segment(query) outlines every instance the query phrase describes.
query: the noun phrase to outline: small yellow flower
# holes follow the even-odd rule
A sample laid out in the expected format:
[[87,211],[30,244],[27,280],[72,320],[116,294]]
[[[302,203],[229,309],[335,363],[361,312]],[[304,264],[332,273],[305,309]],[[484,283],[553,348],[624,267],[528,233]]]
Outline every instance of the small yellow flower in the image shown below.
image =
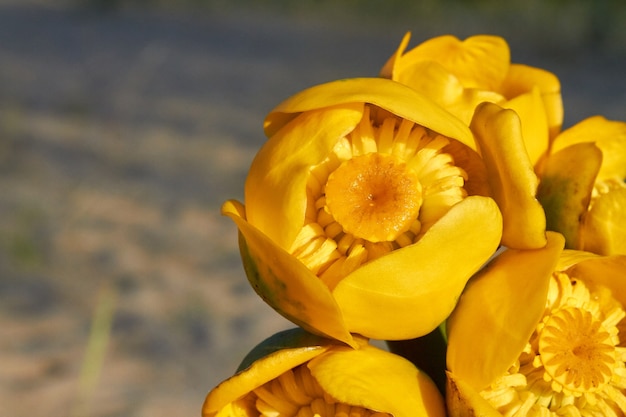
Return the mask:
[[[255,290],[275,309],[295,323],[312,332],[352,344],[351,332],[377,339],[398,340],[427,334],[449,315],[468,278],[493,254],[502,237],[502,218],[498,204],[506,205],[508,224],[523,223],[521,235],[507,234],[509,246],[545,246],[543,211],[534,198],[534,175],[529,163],[524,164],[525,152],[517,136],[509,135],[494,143],[488,139],[476,141],[466,125],[415,91],[391,80],[375,78],[342,80],[310,88],[288,99],[267,116],[265,130],[269,138],[252,163],[245,187],[245,206],[233,200],[223,205],[223,213],[232,218],[239,227],[241,251],[247,275]],[[538,219],[513,215],[527,211],[529,205],[541,213]],[[476,150],[479,146],[483,150],[484,160]],[[501,178],[487,180],[489,174]]]
[[541,182],[538,191],[538,197],[545,208],[548,228],[562,233],[566,239],[566,247],[588,251],[604,255],[626,253],[626,122],[610,121],[600,116],[594,116],[583,121],[564,131],[554,140],[547,156],[537,167]]
[[309,334],[299,329],[292,329],[272,336],[253,350],[244,361],[239,372],[213,389],[207,396],[202,411],[203,417],[440,417],[446,416],[443,398],[427,375],[421,372],[408,361],[398,356],[371,346],[364,340],[359,340],[358,349],[349,348],[332,341]]
[[536,162],[547,147],[549,140],[559,132],[563,121],[563,109],[559,80],[555,75],[542,69],[510,62],[510,51],[507,42],[501,37],[485,35],[472,36],[464,40],[448,35],[431,38],[405,53],[411,34],[407,33],[398,48],[381,71],[381,75],[407,85],[426,95],[469,125],[477,106],[483,102],[491,102],[505,108],[514,110],[520,117],[524,140],[532,163]]
[[496,258],[470,282],[455,311],[449,319],[448,380],[447,402],[450,416],[478,415],[493,416],[622,416],[626,414],[626,349],[623,340],[626,330],[625,310],[626,298],[626,256],[603,257],[586,252],[562,251],[564,240],[560,234],[549,233],[549,242],[546,248],[534,251],[507,251]]

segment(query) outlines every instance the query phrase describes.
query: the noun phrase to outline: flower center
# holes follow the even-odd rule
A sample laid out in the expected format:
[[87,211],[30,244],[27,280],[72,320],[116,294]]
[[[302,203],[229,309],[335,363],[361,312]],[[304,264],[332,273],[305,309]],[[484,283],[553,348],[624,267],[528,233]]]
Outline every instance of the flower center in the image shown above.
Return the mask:
[[481,395],[495,408],[505,416],[530,416],[585,415],[620,416],[626,415],[626,348],[620,346],[619,330],[624,324],[625,311],[608,288],[598,286],[590,290],[583,281],[570,277],[564,273],[555,273],[551,279],[545,314],[519,358],[504,375],[494,381],[489,388],[481,391]]
[[610,334],[602,327],[602,322],[587,311],[571,307],[565,307],[552,314],[546,323],[539,339],[539,353],[546,372],[553,380],[569,390],[578,392],[595,391],[604,384],[610,381],[615,362],[615,348]]
[[304,225],[289,251],[332,289],[344,277],[364,263],[378,258],[392,251],[413,244],[454,205],[468,196],[464,187],[467,175],[463,169],[455,165],[453,156],[446,151],[464,146],[405,119],[401,119],[373,106],[366,106],[362,119],[352,132],[338,141],[326,159],[311,169],[307,187],[307,203]]
[[336,401],[328,394],[323,389],[313,377],[306,365],[301,365],[286,372],[277,378],[256,389],[242,401],[253,406],[244,408],[253,409],[245,415],[264,417],[387,417],[391,417],[388,413],[377,412],[358,406],[354,406]]
[[372,242],[392,241],[401,234],[409,230],[411,225],[418,215],[422,200],[422,188],[416,174],[395,156],[376,153],[370,153],[344,161],[330,176],[326,184],[326,205],[329,212],[342,227],[347,232],[358,238],[362,238]]

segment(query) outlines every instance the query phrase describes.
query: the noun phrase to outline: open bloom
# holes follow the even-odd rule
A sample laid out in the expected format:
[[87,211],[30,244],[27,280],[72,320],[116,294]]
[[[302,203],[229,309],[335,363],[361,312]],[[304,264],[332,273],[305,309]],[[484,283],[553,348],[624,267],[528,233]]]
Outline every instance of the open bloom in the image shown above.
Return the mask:
[[448,384],[447,401],[451,416],[477,415],[492,416],[621,416],[626,415],[626,348],[624,343],[626,324],[624,307],[626,303],[626,255],[604,257],[586,252],[562,251],[564,240],[561,235],[550,233],[547,248],[533,251],[507,251],[496,258],[470,282],[449,322],[448,369]]
[[314,336],[299,329],[293,329],[274,335],[258,346],[248,355],[237,374],[220,384],[207,395],[202,411],[203,417],[336,417],[445,417],[444,401],[431,380],[405,359],[367,344],[365,340],[359,340],[359,349],[353,349],[329,340]]
[[[474,136],[463,123],[412,89],[384,78],[342,80],[313,87],[286,100],[267,116],[265,130],[269,138],[252,163],[245,187],[245,205],[229,200],[221,209],[236,222],[240,232],[240,247],[248,278],[257,292],[278,312],[311,332],[352,343],[350,333],[358,333],[371,338],[393,340],[418,337],[431,331],[450,314],[468,278],[492,255],[502,238],[502,217],[499,206],[505,207],[505,223],[519,231],[507,234],[507,246],[538,247],[545,245],[543,210],[534,198],[534,175],[521,143],[511,143],[517,136],[506,135],[493,142],[493,137]],[[486,119],[500,120],[486,111]],[[528,211],[537,214],[537,218],[527,216]]]
[[626,123],[608,120],[600,116],[595,116],[584,120],[563,132],[555,138],[546,156],[537,167],[540,178],[538,197],[545,208],[548,228],[562,233],[566,239],[566,247],[583,250],[605,255],[621,253],[626,255]]
[[514,110],[520,117],[523,136],[528,142],[527,147],[532,164],[536,162],[548,145],[549,138],[554,137],[560,130],[563,119],[563,109],[559,80],[555,75],[543,69],[510,62],[510,50],[506,41],[501,37],[485,35],[472,36],[464,40],[448,35],[431,38],[405,53],[411,36],[407,33],[398,48],[381,71],[381,75],[409,86],[426,95],[469,125],[478,103],[491,102],[505,108]]

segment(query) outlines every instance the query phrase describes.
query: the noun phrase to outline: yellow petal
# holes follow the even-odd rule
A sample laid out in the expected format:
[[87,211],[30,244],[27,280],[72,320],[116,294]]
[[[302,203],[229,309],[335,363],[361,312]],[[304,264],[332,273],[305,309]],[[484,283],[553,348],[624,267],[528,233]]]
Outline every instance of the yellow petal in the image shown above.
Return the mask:
[[448,337],[447,365],[449,371],[478,391],[482,390],[498,376],[504,373],[519,355],[532,333],[544,310],[547,295],[549,279],[556,265],[564,244],[563,236],[549,231],[546,248],[532,250],[507,250],[495,258],[470,281],[460,299],[457,307],[447,321]]
[[420,61],[408,68],[393,79],[418,91],[434,101],[468,125],[478,104],[486,101],[498,103],[504,102],[505,98],[501,94],[491,91],[472,88],[464,88],[460,80],[440,64],[433,61]]
[[624,279],[624,274],[626,270],[626,255],[616,255],[612,256],[602,256],[584,259],[577,263],[567,270],[568,275],[582,279],[588,287],[597,286],[601,286],[606,287],[612,290],[612,296],[623,305],[626,305],[626,279]]
[[617,253],[626,254],[626,188],[612,189],[606,193],[601,195],[595,200],[593,205],[584,218],[582,234],[583,234],[582,241],[584,250],[604,255],[619,254]]
[[245,199],[247,210],[247,220],[258,229],[283,248],[289,248],[304,223],[306,204],[306,183],[310,175],[310,169],[324,160],[336,143],[356,126],[361,118],[363,110],[362,103],[345,103],[332,107],[308,112],[300,115],[269,139],[260,150],[251,165],[245,186]]
[[333,345],[332,341],[326,340],[307,333],[298,328],[278,333],[267,339],[256,347],[249,356],[253,354],[258,356],[257,360],[251,362],[232,377],[226,380],[212,390],[206,397],[202,411],[203,416],[212,416],[232,402],[242,397],[267,382],[276,378],[285,372],[308,361],[324,352]]
[[445,411],[443,398],[429,377],[404,358],[371,346],[365,346],[357,350],[346,349],[329,351],[313,359],[308,365],[314,378],[318,381],[327,393],[340,402],[352,405],[356,405],[375,411],[386,412],[396,417],[412,417],[416,416],[433,417],[445,417]]
[[497,207],[490,198],[474,196],[466,198],[451,208],[417,243],[395,251],[364,265],[341,280],[332,293],[343,311],[348,328],[352,331],[374,339],[393,340],[415,338],[428,333],[436,327],[450,314],[467,280],[496,250],[501,234],[501,217]]
[[602,166],[598,176],[598,180],[603,180],[609,178],[618,178],[622,180],[626,178],[626,123],[618,121],[611,121],[601,116],[595,116],[584,120],[564,131],[555,139],[552,148],[552,152],[556,152],[572,144],[584,142],[593,142],[602,150],[603,158]]
[[477,109],[470,127],[474,133],[487,170],[488,178],[494,198],[502,212],[504,224],[502,242],[504,246],[520,249],[542,248],[546,243],[545,232],[545,212],[535,197],[538,182],[524,145],[519,117],[514,111],[502,108],[492,103],[483,103]]
[[268,115],[265,121],[265,132],[270,137],[288,121],[295,117],[298,113],[320,108],[351,103],[368,103],[373,104],[403,118],[423,126],[443,135],[460,141],[473,149],[476,147],[470,131],[464,123],[420,93],[406,86],[391,80],[380,78],[352,78],[323,84],[306,89],[283,102]]
[[532,165],[534,166],[540,158],[547,150],[549,145],[549,132],[548,123],[544,106],[539,90],[535,87],[528,92],[517,96],[504,104],[503,107],[514,110],[518,115],[521,121],[522,137]]
[[474,388],[451,372],[447,372],[446,402],[448,413],[450,417],[473,417],[477,416],[484,417],[502,417],[502,415],[493,408]]
[[550,137],[553,138],[559,133],[563,122],[563,107],[560,82],[558,78],[552,73],[542,69],[520,64],[511,64],[505,80],[502,86],[502,93],[509,99],[530,92],[535,86],[539,89],[547,117],[547,122],[549,127]]
[[600,255],[589,252],[578,250],[565,249],[560,256],[559,261],[555,269],[557,271],[564,271],[576,264],[584,260],[595,258],[599,257]]
[[580,143],[568,147],[550,156],[545,163],[541,180],[537,193],[537,197],[545,209],[547,229],[560,232],[565,236],[566,248],[581,249],[581,220],[587,211],[593,187],[602,159],[602,155],[599,149],[592,143]]
[[400,63],[396,64],[395,71],[402,71],[420,61],[434,61],[439,63],[458,78],[465,88],[475,88],[485,90],[498,91],[506,75],[510,62],[510,51],[508,45],[504,39],[496,36],[480,35],[470,37],[462,41],[450,34],[430,39],[422,43],[402,56]]
[[236,224],[240,233],[240,250],[247,277],[255,291],[274,309],[288,319],[312,333],[320,334],[353,345],[354,341],[345,326],[341,312],[328,288],[303,264],[246,221],[244,207],[237,202],[227,201],[222,208],[222,213],[230,217]]

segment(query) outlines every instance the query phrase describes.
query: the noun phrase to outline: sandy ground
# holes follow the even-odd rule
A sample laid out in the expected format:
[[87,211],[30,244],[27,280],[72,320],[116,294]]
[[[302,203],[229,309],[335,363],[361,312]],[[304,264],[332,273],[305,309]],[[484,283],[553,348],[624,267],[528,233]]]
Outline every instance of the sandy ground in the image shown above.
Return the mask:
[[[567,124],[593,114],[626,120],[626,52],[610,45],[602,50],[572,47],[577,38],[560,33],[567,42],[542,42],[540,36],[509,25],[493,26],[489,19],[458,19],[437,24],[424,18],[409,25],[372,25],[254,13],[179,14],[138,12],[102,13],[78,8],[31,6],[0,3],[0,416],[197,416],[206,392],[232,373],[245,353],[264,337],[291,325],[262,303],[248,286],[238,257],[235,227],[218,213],[221,203],[228,198],[241,199],[247,167],[263,140],[262,123],[265,113],[289,95],[314,84],[345,77],[375,76],[406,30],[412,30],[416,40],[448,32],[463,37],[478,32],[498,32],[511,40],[514,59],[552,70],[562,78]],[[103,347],[102,363],[87,354],[92,321],[98,310],[105,330],[107,317],[112,320],[110,338],[94,339],[92,353]]]

